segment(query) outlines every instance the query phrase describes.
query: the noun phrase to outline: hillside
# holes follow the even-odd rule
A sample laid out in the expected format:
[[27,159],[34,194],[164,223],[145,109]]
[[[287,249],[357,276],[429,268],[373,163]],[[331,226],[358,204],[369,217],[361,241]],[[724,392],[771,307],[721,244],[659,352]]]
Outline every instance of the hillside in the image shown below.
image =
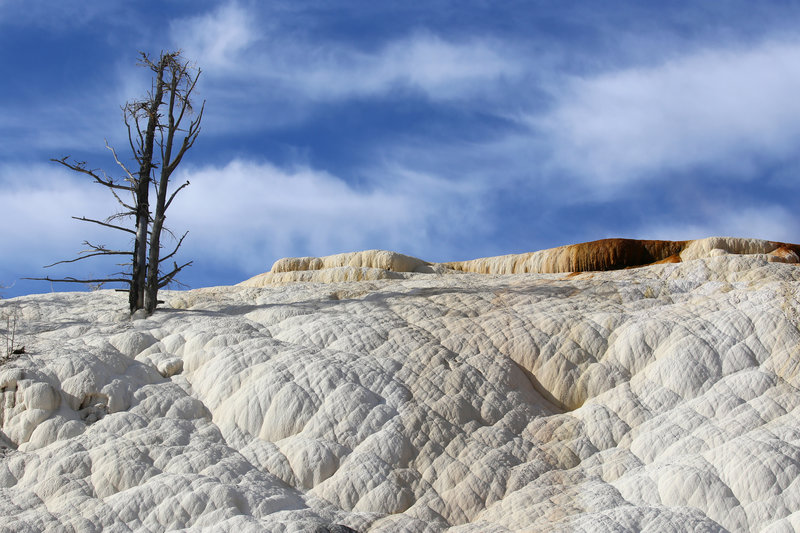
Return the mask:
[[800,529],[800,274],[797,245],[752,240],[715,238],[698,241],[600,241],[528,254],[437,264],[391,252],[373,251],[277,261],[271,271],[234,286],[162,293],[166,303],[150,319],[129,319],[124,294],[108,291],[38,295],[0,301],[0,313],[18,313],[26,353],[0,364],[0,531],[279,531],[405,531],[433,532],[578,531],[788,531]]

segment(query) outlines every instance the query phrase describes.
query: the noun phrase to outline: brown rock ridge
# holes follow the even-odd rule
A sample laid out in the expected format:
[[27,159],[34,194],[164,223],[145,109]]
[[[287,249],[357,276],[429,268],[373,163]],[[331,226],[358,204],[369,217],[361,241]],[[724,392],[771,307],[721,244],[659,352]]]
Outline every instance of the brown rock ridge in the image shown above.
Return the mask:
[[766,254],[770,261],[795,263],[800,262],[800,245],[766,240],[722,237],[713,237],[705,239],[684,241],[642,240],[617,238],[605,239],[527,253],[477,259],[468,261],[445,263],[441,265],[453,270],[490,274],[546,273],[557,273],[616,270],[658,263],[672,263],[704,257],[728,254]]
[[725,237],[711,237],[698,240],[675,241],[611,238],[532,252],[445,263],[430,263],[417,258],[385,250],[371,250],[339,254],[323,257],[284,258],[275,262],[270,271],[245,281],[239,285],[255,287],[297,282],[313,282],[326,283],[403,278],[418,274],[466,272],[487,274],[568,273],[614,270],[643,266],[658,263],[675,263],[701,258],[729,254],[763,254],[771,262],[800,263],[800,245],[766,240]]

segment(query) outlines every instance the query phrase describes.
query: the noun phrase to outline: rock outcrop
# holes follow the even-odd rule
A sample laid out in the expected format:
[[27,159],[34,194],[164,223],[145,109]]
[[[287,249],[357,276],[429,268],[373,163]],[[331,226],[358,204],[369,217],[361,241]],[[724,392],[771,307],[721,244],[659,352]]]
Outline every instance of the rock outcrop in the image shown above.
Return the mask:
[[389,279],[406,279],[413,273],[445,273],[462,272],[489,274],[553,273],[570,273],[614,270],[637,267],[660,263],[672,263],[727,254],[745,255],[762,254],[770,261],[794,263],[800,262],[800,245],[755,239],[712,237],[707,239],[684,241],[640,240],[615,238],[570,245],[534,252],[443,263],[432,263],[398,253],[381,250],[371,250],[320,257],[284,258],[275,262],[270,271],[240,283],[241,286],[257,287],[297,282],[329,283]]
[[800,262],[800,245],[753,239],[714,237],[700,240],[684,241],[635,240],[615,238],[564,246],[536,252],[478,259],[460,262],[444,263],[443,266],[461,271],[489,274],[554,273],[614,270],[664,262],[677,262],[723,254],[768,254],[771,261]]
[[283,258],[275,262],[269,272],[258,275],[240,284],[244,286],[261,287],[273,284],[282,284],[300,281],[326,283],[388,279],[404,279],[407,273],[434,273],[433,265],[420,259],[393,252],[382,250],[368,250],[359,252],[345,253],[322,257]]
[[[270,276],[295,276],[325,283],[256,282],[164,294],[167,305],[149,318],[131,321],[125,314],[125,296],[111,291],[38,295],[0,301],[0,310],[18,308],[26,353],[0,364],[0,531],[341,531],[501,532],[516,531],[790,531],[800,528],[800,286],[796,245],[737,239],[710,239],[680,243],[607,241],[522,255],[438,265],[384,251],[279,261]],[[359,271],[362,281],[336,281],[341,272]],[[659,263],[631,270],[636,262]],[[537,267],[551,273],[525,273]]]

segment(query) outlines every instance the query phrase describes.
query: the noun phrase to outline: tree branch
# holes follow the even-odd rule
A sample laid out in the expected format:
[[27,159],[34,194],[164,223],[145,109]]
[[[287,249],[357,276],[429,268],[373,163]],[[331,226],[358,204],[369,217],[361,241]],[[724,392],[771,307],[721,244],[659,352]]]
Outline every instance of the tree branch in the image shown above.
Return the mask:
[[92,257],[102,255],[130,255],[131,251],[126,251],[110,250],[103,245],[96,245],[84,240],[83,244],[89,248],[88,250],[83,250],[78,253],[79,257],[69,260],[65,260],[44,266],[43,268],[49,268],[56,265],[75,262]]
[[70,156],[66,156],[60,159],[51,158],[51,161],[56,162],[74,171],[88,175],[93,178],[96,182],[109,188],[126,190],[130,189],[126,186],[115,183],[112,178],[108,178],[104,179],[97,174],[95,170],[90,170],[85,167],[85,162],[80,161],[73,164],[68,162],[67,160]]
[[130,233],[135,235],[137,233],[133,230],[120,226],[115,225],[105,222],[97,220],[84,217],[71,217],[77,220],[95,223],[100,225],[106,227],[119,230]]
[[70,277],[57,279],[48,277],[43,278],[31,277],[25,277],[21,279],[30,280],[55,282],[74,283],[81,283],[85,284],[92,283],[105,283],[118,282],[131,284],[131,280],[127,279],[110,278],[108,279],[92,279],[82,280]]
[[180,247],[183,241],[188,234],[187,230],[178,241],[175,247],[171,253],[167,255],[160,259],[159,258],[159,263],[160,263],[169,259],[175,255]]
[[[197,74],[192,81],[185,94],[181,96],[182,106],[176,121],[176,126],[179,126],[187,109],[191,112],[192,108],[191,104],[190,97],[198,81],[202,71],[198,68]],[[188,62],[183,65],[182,72],[184,76],[187,75],[188,67]],[[202,116],[202,108],[200,113]],[[204,106],[205,100],[203,104]]]
[[[120,205],[125,208],[129,210],[130,213],[134,213],[136,212],[136,208],[127,204],[123,201],[121,199],[116,193],[116,192],[112,190],[111,192]],[[112,218],[118,218],[119,212],[118,214],[111,217]],[[124,213],[124,215],[128,215],[129,213]]]
[[165,165],[168,164],[169,174],[171,174],[181,161],[186,151],[192,147],[200,132],[200,125],[204,111],[205,100],[196,119],[191,122],[187,134],[184,138],[179,152],[171,162],[164,162]]
[[[142,138],[141,131],[138,124],[138,120],[133,109],[130,104],[126,104],[123,108],[123,119],[128,131],[129,145],[134,158],[137,162],[141,164],[140,148],[138,148],[134,143],[134,135],[128,118],[129,114],[136,125],[137,134],[139,138],[139,146],[141,146],[141,140]],[[138,179],[134,179],[134,183],[138,183]]]
[[128,217],[132,217],[136,215],[136,212],[133,210],[129,210],[129,211],[117,213],[113,215],[112,215],[106,219],[106,222],[109,222],[115,220],[123,219]]
[[49,265],[46,265],[42,268],[49,268],[61,264],[71,263],[86,259],[91,257],[103,255],[129,255],[132,253],[129,251],[102,251],[104,252],[87,253],[71,260],[67,260],[59,261]]
[[194,262],[190,261],[180,266],[173,262],[174,267],[172,271],[162,277],[158,281],[158,288],[160,289],[169,284],[178,273],[184,268],[191,265]]
[[166,212],[166,210],[170,205],[177,194],[181,190],[191,184],[190,183],[187,179],[187,181],[178,187],[170,196],[168,200],[165,205],[164,209]]
[[116,163],[121,167],[128,177],[126,181],[130,181],[132,184],[135,180],[133,174],[127,168],[119,159],[114,148],[110,146],[106,139],[105,144],[106,148],[110,150]]

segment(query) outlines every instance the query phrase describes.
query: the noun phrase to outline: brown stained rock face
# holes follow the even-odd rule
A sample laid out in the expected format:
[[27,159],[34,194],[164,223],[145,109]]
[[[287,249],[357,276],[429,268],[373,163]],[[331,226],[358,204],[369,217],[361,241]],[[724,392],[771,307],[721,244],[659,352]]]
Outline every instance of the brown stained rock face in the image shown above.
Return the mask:
[[779,246],[770,254],[786,262],[798,262],[800,259],[800,246],[792,244],[782,243],[774,243]]
[[640,266],[654,263],[679,254],[686,245],[687,241],[636,240],[632,239],[611,238],[563,247],[564,251],[559,254],[558,272],[616,270],[628,267]]
[[674,254],[670,256],[660,260],[654,262],[654,264],[659,264],[680,263],[681,259],[679,254]]
[[467,261],[444,263],[445,267],[459,271],[489,274],[551,273],[606,271],[637,267],[659,263],[679,263],[686,260],[722,254],[767,254],[771,261],[794,263],[800,262],[800,245],[764,240],[713,237],[699,240],[676,241],[612,238],[570,245],[528,253],[476,259]]
[[468,261],[445,263],[446,267],[456,270],[492,274],[543,273],[556,273],[617,270],[625,268],[641,266],[666,260],[673,256],[680,262],[679,254],[691,241],[640,240],[619,238],[610,238],[594,241],[570,245],[523,254],[477,259]]

